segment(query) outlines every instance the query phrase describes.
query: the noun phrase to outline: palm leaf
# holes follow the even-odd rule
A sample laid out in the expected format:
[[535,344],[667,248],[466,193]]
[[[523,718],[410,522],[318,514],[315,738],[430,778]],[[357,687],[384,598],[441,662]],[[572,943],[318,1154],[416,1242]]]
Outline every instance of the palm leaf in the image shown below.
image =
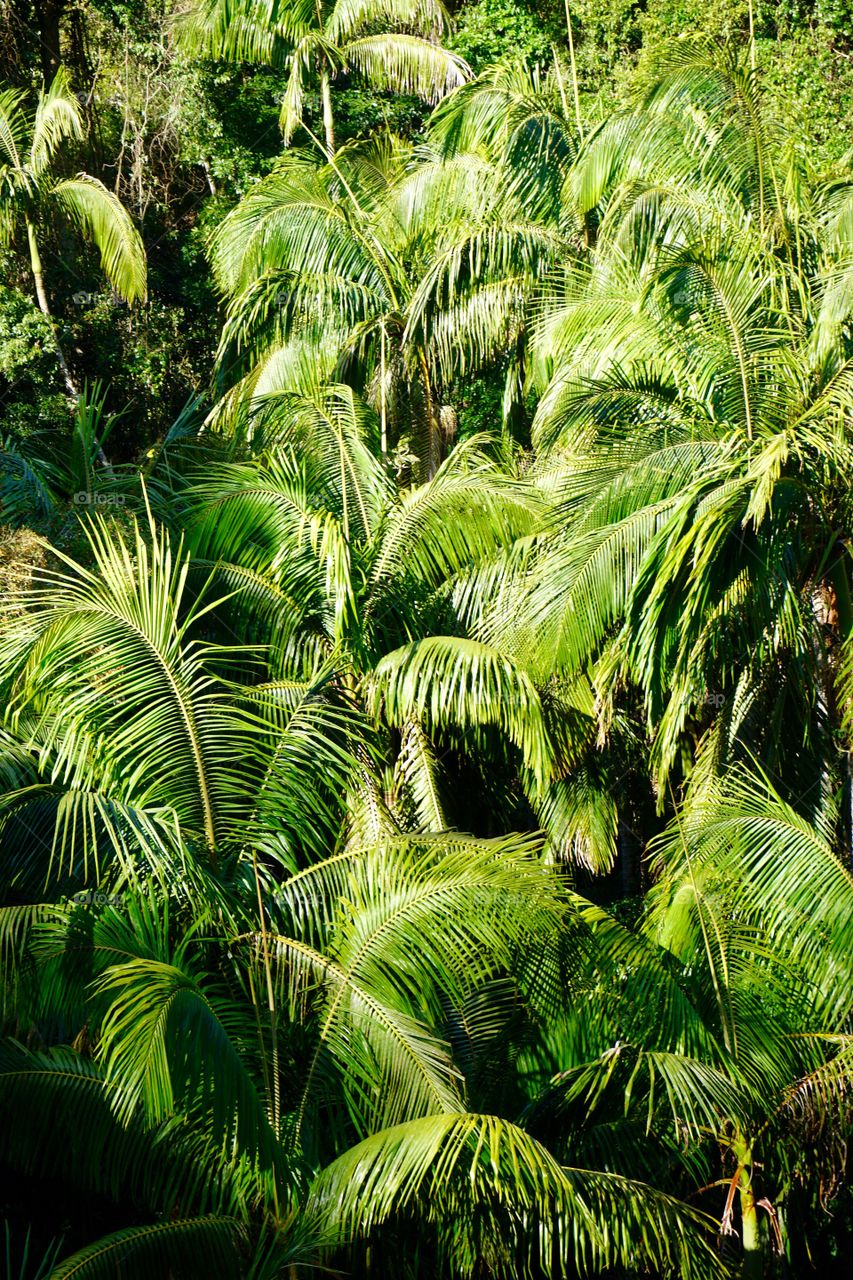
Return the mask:
[[724,1273],[705,1235],[709,1223],[696,1212],[636,1181],[561,1167],[545,1148],[517,1127],[496,1117],[465,1113],[426,1117],[379,1133],[350,1150],[322,1172],[313,1189],[311,1203],[317,1211],[337,1214],[354,1232],[366,1233],[388,1218],[415,1207],[434,1221],[453,1221],[454,1236],[448,1260],[453,1269],[465,1275],[486,1259],[496,1274],[508,1276],[531,1268],[636,1266],[638,1261],[656,1268],[674,1268],[683,1276],[712,1276]]
[[348,63],[370,82],[374,89],[414,94],[433,104],[463,84],[470,74],[470,70],[462,58],[418,36],[395,32],[387,35],[371,35],[352,40],[345,44],[342,51]]
[[95,179],[80,173],[76,178],[59,182],[52,188],[51,197],[62,211],[96,246],[100,252],[102,268],[118,294],[130,304],[146,298],[146,260],[142,240],[129,215],[117,197]]
[[51,1274],[53,1280],[107,1280],[118,1272],[129,1280],[136,1277],[142,1280],[151,1275],[154,1267],[163,1274],[177,1267],[182,1275],[204,1277],[214,1273],[235,1279],[242,1275],[241,1258],[243,1234],[239,1224],[232,1219],[210,1216],[160,1222],[121,1230],[105,1237],[82,1249],[59,1264]]

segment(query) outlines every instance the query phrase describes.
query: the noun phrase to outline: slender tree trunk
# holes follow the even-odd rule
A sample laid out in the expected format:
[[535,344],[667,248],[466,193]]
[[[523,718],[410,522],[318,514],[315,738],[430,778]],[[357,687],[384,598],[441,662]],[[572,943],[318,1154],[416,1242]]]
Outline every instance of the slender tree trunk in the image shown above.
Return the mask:
[[574,47],[572,23],[569,0],[565,0],[565,8],[571,71],[576,119],[579,141],[583,142],[583,130],[580,103],[577,71]]
[[564,119],[568,121],[570,113],[563,80],[563,76],[560,68],[559,59],[556,47],[552,43],[552,49],[554,60],[554,67],[560,95]]
[[744,1138],[740,1138],[733,1145],[733,1152],[740,1166],[739,1197],[741,1215],[742,1257],[741,1274],[742,1280],[763,1280],[763,1262],[758,1212],[752,1181],[753,1158],[750,1145]]
[[78,391],[70,373],[49,306],[44,284],[41,260],[34,226],[28,218],[26,222],[31,264],[39,307],[49,323],[61,372],[69,395],[76,401],[78,395]]
[[[763,1280],[763,1264],[757,1207],[753,1193],[749,1184],[748,1174],[744,1171],[739,1195],[741,1208],[743,1259],[741,1273],[743,1280]],[[746,1186],[742,1183],[745,1178]]]
[[853,599],[845,559],[846,551],[842,543],[835,546],[836,555],[829,568],[829,574],[835,593],[839,632],[843,643],[849,637],[853,628]]
[[[267,991],[267,1004],[270,1021],[270,1042],[271,1052],[270,1075],[270,1100],[272,1112],[270,1120],[277,1139],[281,1132],[281,1090],[276,1001],[271,970],[267,923],[260,882],[257,852],[253,852],[253,870],[257,896],[264,968]],[[279,1208],[275,1173],[273,1179],[273,1193],[276,1213],[278,1217]],[[264,1053],[264,1047],[261,1043],[261,1052]]]
[[439,425],[437,417],[428,365],[424,354],[421,349],[418,354],[423,390],[427,432],[427,457],[423,460],[426,465],[425,479],[430,480],[435,474],[441,461],[440,452]]
[[218,195],[217,187],[213,178],[209,162],[203,159],[199,162],[201,168],[204,173],[210,194],[214,197]]
[[381,451],[383,462],[387,457],[388,448],[387,431],[386,388],[386,355],[385,328],[383,322],[380,332],[380,395],[381,417]]
[[320,83],[323,112],[323,118],[326,148],[330,156],[335,154],[335,141],[330,82],[328,63],[324,60],[320,73]]
[[[35,229],[28,217],[26,222],[31,265],[39,307],[49,324],[59,365],[73,411],[76,407],[80,395],[70,372],[58,335],[57,329],[50,310],[44,283],[42,266]],[[98,461],[111,473],[111,465],[100,444],[97,450]]]
[[51,84],[61,61],[60,34],[60,22],[66,6],[66,0],[42,0],[41,15],[39,26],[41,52],[42,74],[46,88]]

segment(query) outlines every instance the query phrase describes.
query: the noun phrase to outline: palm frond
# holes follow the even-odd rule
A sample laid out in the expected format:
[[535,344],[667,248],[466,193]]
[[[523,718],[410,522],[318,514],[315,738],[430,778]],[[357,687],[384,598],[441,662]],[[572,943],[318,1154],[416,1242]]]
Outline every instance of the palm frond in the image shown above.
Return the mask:
[[495,1117],[465,1113],[425,1118],[375,1134],[327,1167],[314,1184],[311,1203],[318,1211],[338,1214],[354,1233],[366,1233],[380,1223],[415,1206],[435,1222],[453,1216],[456,1240],[449,1244],[448,1263],[461,1274],[470,1274],[477,1263],[488,1262],[498,1275],[528,1274],[533,1268],[634,1266],[639,1262],[657,1268],[674,1268],[680,1275],[702,1277],[724,1274],[705,1234],[710,1224],[702,1216],[643,1184],[618,1177],[561,1167],[545,1148],[510,1122]]
[[31,171],[38,177],[48,168],[61,142],[68,138],[79,140],[84,136],[78,103],[71,90],[70,75],[64,67],[59,67],[48,90],[40,95],[35,112],[29,160]]
[[145,300],[147,288],[146,279],[147,274],[145,253],[141,238],[129,215],[117,197],[97,180],[80,173],[76,178],[58,182],[49,195],[62,211],[99,250],[103,270],[118,294],[130,304]]
[[232,1219],[211,1216],[156,1222],[149,1225],[126,1228],[102,1238],[59,1263],[52,1273],[53,1280],[107,1280],[119,1271],[122,1276],[143,1280],[151,1275],[153,1267],[163,1272],[178,1266],[182,1274],[201,1278],[212,1273],[236,1279],[242,1274],[241,1257],[244,1235],[239,1223]]
[[342,48],[346,61],[371,83],[375,89],[414,94],[433,104],[463,84],[470,74],[470,70],[462,58],[419,36],[395,32],[387,35],[367,35],[349,42]]
[[413,715],[436,727],[452,725],[467,729],[482,725],[496,725],[515,743],[538,782],[543,783],[553,770],[554,760],[539,696],[528,674],[498,650],[474,640],[449,636],[431,636],[388,654],[379,662],[370,680],[370,699],[376,711],[381,707],[389,723],[402,727]]

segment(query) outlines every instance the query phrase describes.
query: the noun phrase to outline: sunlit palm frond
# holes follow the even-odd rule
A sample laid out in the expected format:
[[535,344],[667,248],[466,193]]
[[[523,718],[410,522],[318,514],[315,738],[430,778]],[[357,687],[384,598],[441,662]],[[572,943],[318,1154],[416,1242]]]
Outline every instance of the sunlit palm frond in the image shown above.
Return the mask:
[[39,176],[48,168],[61,142],[68,138],[79,140],[84,136],[78,101],[71,91],[70,75],[65,68],[60,67],[47,91],[39,99],[35,113],[30,150],[29,165],[34,175]]
[[368,1232],[376,1225],[415,1206],[436,1222],[452,1214],[456,1239],[446,1242],[448,1264],[463,1270],[486,1258],[499,1274],[513,1274],[520,1258],[524,1267],[633,1265],[640,1256],[652,1266],[674,1266],[685,1276],[717,1276],[722,1270],[705,1236],[705,1219],[639,1182],[560,1166],[547,1150],[515,1125],[495,1117],[465,1113],[429,1117],[380,1132],[351,1150],[322,1172],[312,1191],[312,1203],[320,1212],[335,1209],[356,1233]]
[[84,235],[92,239],[100,253],[103,270],[118,294],[130,304],[145,299],[147,290],[145,254],[141,239],[129,215],[117,197],[95,179],[81,173],[76,178],[63,181],[52,187],[51,197],[69,220],[76,224]]

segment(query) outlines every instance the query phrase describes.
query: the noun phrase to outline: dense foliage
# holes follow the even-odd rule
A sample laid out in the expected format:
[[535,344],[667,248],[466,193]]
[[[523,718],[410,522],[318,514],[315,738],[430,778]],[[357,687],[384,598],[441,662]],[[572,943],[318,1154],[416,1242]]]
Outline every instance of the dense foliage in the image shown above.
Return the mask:
[[699,4],[694,0],[471,0],[449,14],[437,0],[0,0],[0,991],[0,1210],[6,1278],[392,1276],[422,1280],[843,1275],[853,1244],[847,1150],[853,1127],[853,214],[851,12],[845,1]]

